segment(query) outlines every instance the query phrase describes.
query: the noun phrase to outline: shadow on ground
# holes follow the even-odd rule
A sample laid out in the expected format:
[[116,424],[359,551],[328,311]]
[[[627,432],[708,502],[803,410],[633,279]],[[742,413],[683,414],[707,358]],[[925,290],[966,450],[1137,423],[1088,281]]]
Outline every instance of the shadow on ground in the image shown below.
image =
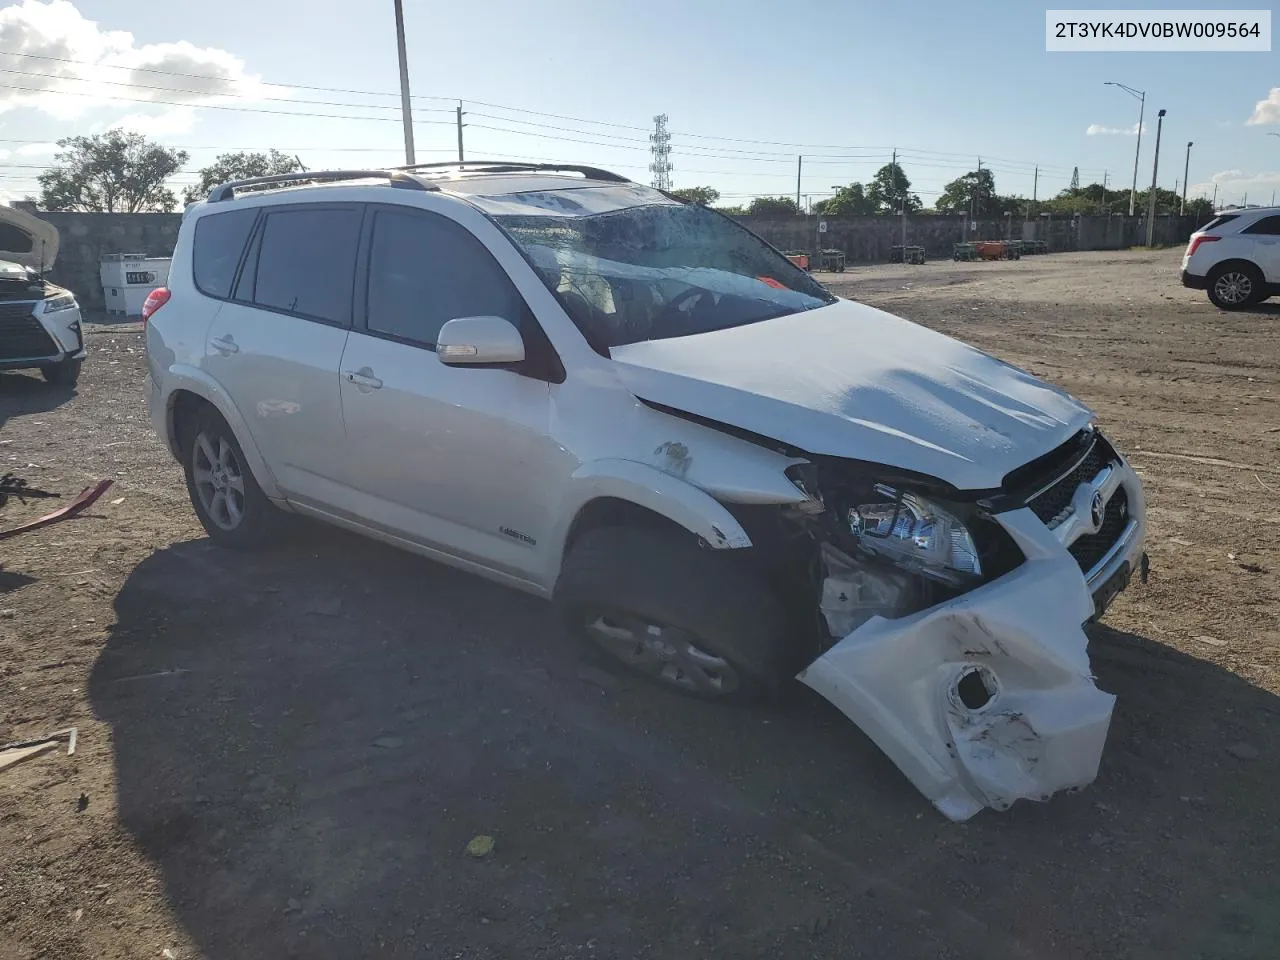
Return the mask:
[[[534,957],[1274,957],[1280,931],[1273,859],[1280,830],[1277,700],[1220,669],[1135,636],[1098,629],[1094,654],[1101,685],[1120,697],[1102,777],[1087,791],[956,825],[944,822],[860,733],[824,702],[803,692],[774,710],[739,710],[688,701],[636,681],[612,682],[591,672],[540,602],[378,545],[336,533],[313,531],[282,552],[246,558],[195,540],[157,552],[135,569],[116,601],[117,625],[91,676],[91,703],[113,729],[121,822],[164,873],[167,902],[205,957],[214,958],[401,956]],[[482,833],[496,838],[493,854],[477,860],[465,853],[469,840]],[[1242,761],[1223,749],[1239,742],[1259,748],[1261,757]]]
[[[38,373],[33,371],[2,371],[0,375],[0,429],[13,417],[46,412],[53,410],[72,399],[76,392],[76,388],[50,384],[44,381]],[[3,472],[4,461],[0,459],[0,472]]]

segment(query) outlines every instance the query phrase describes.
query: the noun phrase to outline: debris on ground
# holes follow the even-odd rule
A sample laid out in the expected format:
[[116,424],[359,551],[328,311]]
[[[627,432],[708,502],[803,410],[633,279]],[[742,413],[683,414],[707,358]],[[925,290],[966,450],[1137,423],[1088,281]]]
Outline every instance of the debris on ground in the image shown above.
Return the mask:
[[483,835],[478,835],[471,840],[466,847],[466,851],[471,857],[478,858],[482,858],[487,856],[492,852],[495,842],[493,836]]
[[22,533],[31,531],[74,516],[90,506],[106,492],[113,483],[112,479],[105,479],[85,489],[71,501],[58,510],[34,520],[0,532],[0,541]]
[[67,755],[73,755],[76,747],[77,731],[74,727],[52,733],[45,737],[12,743],[0,747],[0,771],[7,769],[27,760],[55,750],[64,742],[68,744]]

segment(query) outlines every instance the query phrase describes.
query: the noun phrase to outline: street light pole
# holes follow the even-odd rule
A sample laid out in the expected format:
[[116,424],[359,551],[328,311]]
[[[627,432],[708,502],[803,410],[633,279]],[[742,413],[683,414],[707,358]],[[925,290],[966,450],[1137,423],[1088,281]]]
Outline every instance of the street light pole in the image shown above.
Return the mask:
[[1135,151],[1134,170],[1131,191],[1129,217],[1135,216],[1136,190],[1140,153],[1141,140],[1143,129],[1145,105],[1145,91],[1140,91],[1121,83],[1108,81],[1103,84],[1115,86],[1140,100],[1140,116],[1137,131],[1137,140]]
[[1155,224],[1157,179],[1158,169],[1159,153],[1163,119],[1166,114],[1166,110],[1162,109],[1158,113],[1158,119],[1157,136],[1153,161],[1153,170],[1151,188],[1148,203],[1147,226],[1147,247],[1154,247],[1154,230]]
[[394,0],[394,5],[401,93],[402,118],[404,133],[406,165],[416,163],[415,155],[406,49],[402,0]]
[[1184,166],[1184,172],[1180,210],[1180,216],[1184,216],[1185,212],[1187,188],[1187,180],[1189,168],[1189,158],[1193,142],[1188,142],[1186,146],[1186,160]]

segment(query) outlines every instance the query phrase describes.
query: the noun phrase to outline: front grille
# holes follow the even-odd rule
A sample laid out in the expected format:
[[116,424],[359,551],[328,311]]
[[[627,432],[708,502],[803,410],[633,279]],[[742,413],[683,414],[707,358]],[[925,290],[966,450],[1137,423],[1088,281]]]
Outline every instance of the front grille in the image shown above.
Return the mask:
[[1075,492],[1081,483],[1091,481],[1111,459],[1111,453],[1105,441],[1098,437],[1083,460],[1074,468],[1033,499],[1028,505],[1040,520],[1051,528],[1066,519]]
[[1083,572],[1088,573],[1117,541],[1129,522],[1127,493],[1123,487],[1118,487],[1105,507],[1103,523],[1097,533],[1084,535],[1073,542],[1068,549]]
[[0,360],[15,360],[50,357],[60,353],[57,345],[32,313],[32,304],[0,304]]

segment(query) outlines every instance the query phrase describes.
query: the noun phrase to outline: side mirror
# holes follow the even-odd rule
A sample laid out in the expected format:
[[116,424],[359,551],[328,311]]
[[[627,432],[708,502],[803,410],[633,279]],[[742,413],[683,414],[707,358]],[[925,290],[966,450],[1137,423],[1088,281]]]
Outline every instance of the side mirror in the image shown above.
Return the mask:
[[443,325],[438,334],[436,352],[441,362],[447,365],[504,364],[522,362],[525,358],[524,342],[517,328],[508,320],[495,316],[474,316],[453,319]]

